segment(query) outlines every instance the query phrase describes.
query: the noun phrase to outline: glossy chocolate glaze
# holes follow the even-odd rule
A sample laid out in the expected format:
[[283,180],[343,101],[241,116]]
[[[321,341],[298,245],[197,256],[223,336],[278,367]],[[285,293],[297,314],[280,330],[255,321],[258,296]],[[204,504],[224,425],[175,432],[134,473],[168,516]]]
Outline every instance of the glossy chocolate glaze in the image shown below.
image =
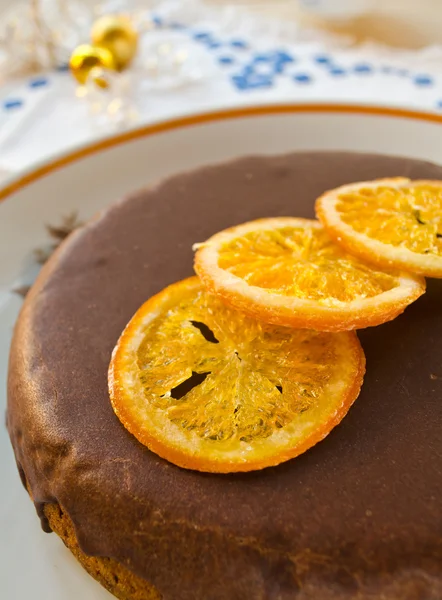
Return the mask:
[[254,157],[181,175],[116,204],[69,238],[47,265],[26,301],[15,330],[9,369],[8,427],[15,453],[37,507],[57,501],[73,520],[81,548],[88,554],[113,557],[153,583],[167,600],[325,600],[332,598],[427,600],[442,599],[442,281],[430,281],[427,293],[394,322],[359,333],[367,358],[367,373],[362,393],[340,426],[309,452],[279,467],[248,474],[222,476],[182,470],[152,454],[124,429],[112,410],[107,393],[107,369],[113,347],[130,317],[147,298],[172,282],[192,274],[192,244],[228,226],[259,217],[284,215],[312,217],[314,200],[324,190],[349,182],[395,175],[442,179],[442,168],[428,163],[384,156],[334,153],[305,153],[273,158]]

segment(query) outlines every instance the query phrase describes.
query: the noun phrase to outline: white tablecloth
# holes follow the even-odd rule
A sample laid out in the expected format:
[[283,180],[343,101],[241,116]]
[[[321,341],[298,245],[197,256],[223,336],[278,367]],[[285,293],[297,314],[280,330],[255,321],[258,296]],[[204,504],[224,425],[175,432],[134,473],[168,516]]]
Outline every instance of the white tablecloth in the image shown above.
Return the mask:
[[[134,100],[139,116],[131,127],[160,119],[206,110],[243,105],[284,102],[337,102],[373,104],[442,112],[442,52],[440,48],[430,48],[417,52],[400,52],[375,46],[351,47],[348,40],[325,38],[320,33],[300,30],[296,25],[262,20],[242,9],[200,11],[196,0],[192,0],[193,11],[179,3],[166,2],[164,10],[155,13],[156,29],[151,35],[157,39],[174,40],[184,44],[204,66],[205,75],[202,79],[163,89],[147,89],[138,93]],[[9,83],[0,89],[0,178],[13,174],[53,155],[112,131],[112,124],[98,127],[98,119],[91,116],[87,100],[76,97],[76,84],[68,71],[57,71]]]

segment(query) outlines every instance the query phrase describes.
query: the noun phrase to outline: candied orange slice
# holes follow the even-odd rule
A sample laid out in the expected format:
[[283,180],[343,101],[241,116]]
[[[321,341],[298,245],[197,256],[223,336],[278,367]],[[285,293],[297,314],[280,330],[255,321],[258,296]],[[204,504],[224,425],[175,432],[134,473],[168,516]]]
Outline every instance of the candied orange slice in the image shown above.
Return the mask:
[[349,254],[333,242],[318,221],[285,217],[264,219],[240,225],[216,234],[205,243],[196,245],[195,269],[206,287],[229,304],[260,320],[274,324],[325,331],[341,331],[377,325],[394,318],[425,291],[424,279],[406,273],[379,270],[366,264]]
[[143,444],[162,457],[184,468],[214,472],[249,471],[279,464],[300,454],[324,438],[343,418],[359,393],[365,369],[365,357],[356,335],[351,332],[332,334],[264,325],[233,310],[205,291],[198,278],[194,277],[170,286],[146,302],[128,324],[114,351],[109,370],[109,390],[114,411],[125,427]]
[[442,181],[414,181],[404,178],[393,178],[346,185],[328,192],[318,199],[316,207],[318,217],[326,228],[330,236],[347,250],[362,259],[384,268],[395,268],[431,277],[442,278]]

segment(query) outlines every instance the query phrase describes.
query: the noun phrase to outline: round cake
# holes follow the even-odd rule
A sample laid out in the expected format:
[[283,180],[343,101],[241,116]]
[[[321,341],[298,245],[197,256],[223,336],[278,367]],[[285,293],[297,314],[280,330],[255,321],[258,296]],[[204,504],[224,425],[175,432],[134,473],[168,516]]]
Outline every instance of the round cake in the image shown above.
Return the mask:
[[45,531],[55,530],[88,571],[120,599],[129,600],[440,600],[442,595],[442,281],[429,281],[427,293],[393,322],[359,332],[367,360],[367,373],[361,395],[341,424],[322,443],[286,464],[246,474],[217,475],[185,470],[163,460],[139,443],[118,421],[108,397],[107,374],[111,353],[123,328],[144,301],[168,285],[192,274],[192,245],[229,226],[261,217],[280,216],[314,217],[314,201],[323,191],[346,183],[399,175],[422,179],[442,179],[442,167],[419,161],[376,155],[312,152],[276,157],[251,157],[179,175],[115,204],[72,235],[47,263],[25,302],[16,327],[10,356],[7,423],[22,480],[33,498]]

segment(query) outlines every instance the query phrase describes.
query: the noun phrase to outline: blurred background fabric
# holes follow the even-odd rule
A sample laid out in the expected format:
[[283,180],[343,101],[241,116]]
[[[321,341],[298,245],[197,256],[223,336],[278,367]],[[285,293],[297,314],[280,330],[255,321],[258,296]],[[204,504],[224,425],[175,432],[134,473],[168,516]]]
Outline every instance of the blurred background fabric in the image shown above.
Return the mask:
[[[0,0],[0,181],[51,157],[97,138],[159,120],[197,112],[255,104],[298,102],[329,102],[369,104],[442,112],[442,3],[438,0],[290,0],[227,2],[223,0],[110,0],[98,3],[91,0],[29,0],[24,2]],[[91,24],[98,15],[122,13],[129,15],[139,32],[138,54],[132,65],[123,73],[105,72],[99,86],[96,79],[80,86],[67,69],[70,54],[78,43],[87,42]],[[43,13],[38,18],[51,43],[37,48],[26,43],[29,16],[38,4]]]

